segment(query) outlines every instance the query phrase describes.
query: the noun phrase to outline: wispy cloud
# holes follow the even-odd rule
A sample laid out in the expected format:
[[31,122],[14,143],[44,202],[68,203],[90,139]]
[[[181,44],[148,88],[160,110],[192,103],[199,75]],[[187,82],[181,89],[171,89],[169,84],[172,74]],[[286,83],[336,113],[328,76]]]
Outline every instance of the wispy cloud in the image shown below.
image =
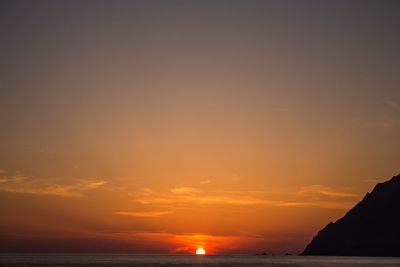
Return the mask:
[[239,174],[235,173],[232,175],[232,180],[237,181],[241,180],[241,176],[240,178]]
[[206,179],[208,180],[203,180],[199,182],[200,184],[205,185],[203,184],[208,184],[212,183],[212,180]]
[[385,128],[391,129],[397,126],[398,122],[397,119],[391,118],[385,118],[381,120],[380,124]]
[[47,154],[51,155],[56,154],[55,152],[47,150],[48,149],[40,149],[38,152],[42,154]]
[[300,189],[299,192],[303,194],[312,193],[328,196],[335,197],[346,197],[344,198],[351,197],[357,197],[360,195],[351,192],[334,190],[332,188],[321,185],[311,185],[309,186],[305,186]]
[[3,176],[0,181],[0,190],[8,192],[31,194],[44,195],[51,195],[63,197],[81,197],[85,191],[93,190],[103,186],[107,183],[107,181],[95,179],[76,179],[73,183],[67,184],[63,184],[52,182],[51,180],[19,175],[15,175],[13,176]]
[[128,240],[131,242],[137,242],[139,246],[142,245],[147,245],[144,247],[151,247],[157,244],[169,248],[171,253],[188,253],[192,254],[198,247],[205,247],[209,253],[237,253],[239,252],[246,253],[250,251],[243,250],[242,245],[245,244],[254,247],[260,246],[260,242],[268,242],[268,239],[264,235],[259,235],[240,233],[234,233],[226,235],[219,235],[210,233],[174,232],[162,231],[156,232],[147,232],[143,231],[129,232],[124,231],[122,232],[110,232],[96,233],[94,237],[105,237],[112,240]]
[[391,100],[384,100],[384,103],[388,106],[397,111],[400,111],[400,104],[397,103]]
[[136,212],[122,211],[118,211],[113,213],[116,215],[128,216],[135,217],[159,217],[173,213],[173,211],[144,211]]
[[29,187],[23,186],[25,187],[4,187],[0,189],[7,192],[20,193],[30,194],[45,195],[51,195],[63,197],[81,197],[82,195],[81,193],[77,192],[71,191],[69,187],[63,186],[56,186],[34,187]]
[[171,189],[171,192],[175,194],[180,194],[184,195],[189,194],[193,194],[200,193],[200,190],[196,189],[198,188],[190,187],[177,187],[179,188],[175,188]]
[[390,108],[393,111],[392,114],[388,114],[380,120],[380,125],[388,129],[392,129],[398,126],[399,124],[398,114],[400,111],[400,105],[399,103],[392,100],[383,100],[384,104]]
[[83,190],[86,190],[95,189],[104,185],[108,183],[108,181],[100,180],[92,180],[88,179],[90,180],[79,180],[74,186],[74,187],[79,188]]
[[[133,201],[146,205],[164,205],[173,206],[196,205],[265,205],[283,207],[297,207],[312,206],[324,208],[346,209],[352,206],[358,195],[352,192],[335,190],[321,185],[304,186],[300,190],[292,192],[274,192],[270,193],[267,191],[242,191],[244,192],[233,191],[203,192],[191,187],[180,188],[176,188],[169,193],[161,193],[153,191],[139,192],[133,195]],[[315,195],[319,195],[317,199]]]

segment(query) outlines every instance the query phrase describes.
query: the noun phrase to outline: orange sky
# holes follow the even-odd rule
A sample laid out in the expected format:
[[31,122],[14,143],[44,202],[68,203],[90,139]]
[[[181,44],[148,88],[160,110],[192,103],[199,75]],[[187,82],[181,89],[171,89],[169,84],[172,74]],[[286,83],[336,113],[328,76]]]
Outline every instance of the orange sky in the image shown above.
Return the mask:
[[321,227],[340,217],[379,182],[399,173],[400,98],[398,16],[391,4],[331,2],[241,1],[137,1],[34,2],[5,1],[1,8],[0,25],[5,42],[1,45],[0,92],[0,252],[168,252],[193,253],[196,247],[204,247],[210,253],[300,252]]

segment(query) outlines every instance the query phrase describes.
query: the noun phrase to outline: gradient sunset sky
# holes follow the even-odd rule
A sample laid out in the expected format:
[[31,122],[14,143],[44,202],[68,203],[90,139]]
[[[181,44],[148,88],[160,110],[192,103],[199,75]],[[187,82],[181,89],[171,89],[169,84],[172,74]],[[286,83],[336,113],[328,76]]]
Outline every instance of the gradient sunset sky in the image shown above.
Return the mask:
[[339,218],[378,183],[400,172],[400,33],[400,1],[153,1],[0,1],[0,214],[0,252],[170,252],[191,253],[198,247],[203,247],[210,253],[300,252],[321,227]]

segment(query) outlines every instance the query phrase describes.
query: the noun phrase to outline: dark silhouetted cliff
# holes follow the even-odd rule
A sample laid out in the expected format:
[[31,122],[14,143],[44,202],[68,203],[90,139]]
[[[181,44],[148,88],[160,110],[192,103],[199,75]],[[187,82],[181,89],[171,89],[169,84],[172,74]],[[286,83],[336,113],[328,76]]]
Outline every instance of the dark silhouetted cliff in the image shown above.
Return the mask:
[[348,212],[345,216],[334,223],[330,223],[316,235],[301,255],[332,255],[355,256],[400,256],[400,174],[390,180],[383,183],[377,184],[371,193],[367,193],[363,200]]

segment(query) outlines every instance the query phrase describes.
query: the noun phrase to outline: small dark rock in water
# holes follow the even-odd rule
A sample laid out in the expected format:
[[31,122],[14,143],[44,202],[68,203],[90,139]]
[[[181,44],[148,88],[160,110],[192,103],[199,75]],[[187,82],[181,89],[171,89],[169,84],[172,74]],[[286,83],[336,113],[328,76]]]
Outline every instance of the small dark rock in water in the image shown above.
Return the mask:
[[290,253],[285,253],[286,256],[292,256],[292,254]]
[[265,253],[260,254],[264,256],[268,254],[264,252]]
[[390,180],[383,183],[378,183],[371,193],[367,193],[363,200],[353,208],[342,218],[335,222],[330,223],[316,235],[301,255],[352,256],[377,256],[400,257],[400,175],[396,175]]

